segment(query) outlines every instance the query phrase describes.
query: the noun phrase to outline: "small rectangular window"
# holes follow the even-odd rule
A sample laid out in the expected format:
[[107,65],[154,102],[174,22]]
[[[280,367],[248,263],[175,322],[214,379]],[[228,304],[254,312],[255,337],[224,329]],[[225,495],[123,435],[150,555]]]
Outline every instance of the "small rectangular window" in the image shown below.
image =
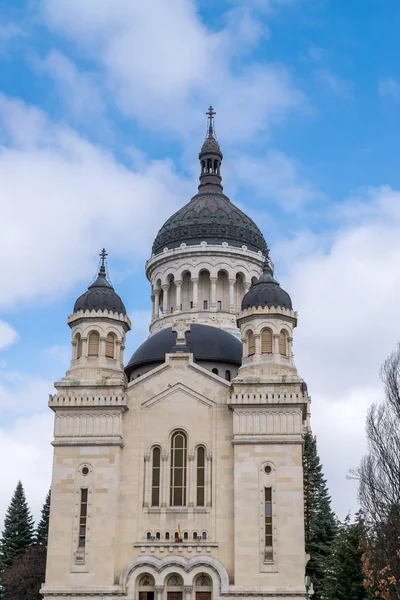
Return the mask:
[[222,310],[222,301],[218,300],[220,301],[217,301],[217,310]]
[[193,301],[190,301],[190,309],[194,308],[193,307]]
[[81,491],[80,515],[79,526],[79,541],[78,546],[84,548],[86,544],[86,537],[87,515],[88,492],[88,488],[82,488]]
[[265,490],[265,498],[264,502],[265,506],[265,560],[269,561],[273,561],[273,538],[272,515],[272,488],[268,486]]
[[175,312],[174,311],[173,307],[171,305],[170,312],[171,313]]
[[208,301],[206,300],[204,300],[203,307],[204,305],[204,310],[208,310]]

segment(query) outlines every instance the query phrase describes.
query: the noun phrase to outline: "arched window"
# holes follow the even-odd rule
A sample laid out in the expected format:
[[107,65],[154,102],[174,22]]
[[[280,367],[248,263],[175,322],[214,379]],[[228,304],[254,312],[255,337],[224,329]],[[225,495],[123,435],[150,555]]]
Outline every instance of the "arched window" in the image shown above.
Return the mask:
[[170,534],[171,533],[167,532],[165,534],[165,540],[169,540],[170,538]]
[[188,532],[184,532],[183,537],[184,540],[188,540]]
[[114,334],[109,333],[107,336],[106,341],[106,345],[105,356],[109,358],[115,358],[114,353],[114,347],[115,339],[113,335]]
[[198,535],[196,531],[194,531],[193,534],[193,539],[196,540],[197,540]]
[[196,579],[195,584],[197,587],[208,587],[212,586],[212,582],[210,577],[206,574],[202,573],[198,575]]
[[160,532],[156,532],[156,540],[160,540],[161,539],[161,535]]
[[185,433],[181,431],[176,431],[171,438],[171,455],[170,478],[170,506],[186,506],[186,490],[187,468],[187,441]]
[[146,534],[147,540],[150,540],[152,536],[151,533],[152,532],[147,532],[147,536]]
[[152,481],[151,506],[159,506],[160,502],[160,481],[161,459],[161,452],[159,447],[154,447],[152,454]]
[[272,330],[268,328],[264,328],[261,333],[261,352],[264,354],[269,354],[273,352],[273,339]]
[[196,504],[199,508],[205,506],[205,448],[201,446],[197,450],[197,470],[196,493]]
[[181,576],[175,573],[174,573],[170,575],[167,581],[167,586],[169,587],[182,586],[183,584],[183,580]]
[[82,338],[80,334],[78,333],[76,336],[75,340],[76,342],[76,357],[77,359],[81,358],[82,354]]
[[279,335],[279,353],[283,356],[287,356],[287,334],[285,330],[281,330],[280,334]]
[[152,575],[148,573],[144,573],[146,574],[143,574],[139,581],[139,586],[144,587],[151,587],[155,585],[155,581]]
[[251,330],[250,332],[249,330],[247,338],[248,346],[248,356],[251,356],[255,354],[255,339],[254,334]]
[[99,354],[99,341],[100,337],[98,332],[91,332],[89,336],[88,343],[88,356],[98,356]]
[[219,373],[217,368],[213,368],[212,371],[212,373],[218,375]]
[[231,374],[230,370],[226,370],[225,373],[225,378],[227,381],[231,381]]
[[202,533],[202,538],[203,540],[207,539],[207,534],[204,530]]

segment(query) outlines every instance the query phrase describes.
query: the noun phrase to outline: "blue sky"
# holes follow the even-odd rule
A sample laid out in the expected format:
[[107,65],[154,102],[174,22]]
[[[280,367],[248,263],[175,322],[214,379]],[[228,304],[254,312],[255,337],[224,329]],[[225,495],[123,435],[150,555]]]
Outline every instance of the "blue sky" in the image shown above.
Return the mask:
[[217,111],[216,130],[224,154],[223,171],[225,192],[260,225],[269,245],[278,276],[291,295],[300,317],[295,339],[296,363],[313,396],[313,424],[336,510],[341,516],[356,509],[356,484],[345,479],[349,468],[356,466],[364,450],[364,417],[369,404],[382,398],[378,367],[400,338],[396,299],[400,290],[400,177],[398,145],[400,125],[399,6],[396,2],[304,0],[149,0],[40,0],[0,2],[0,192],[2,285],[0,291],[0,444],[3,454],[14,458],[6,468],[0,498],[0,512],[4,512],[19,477],[23,480],[36,515],[50,482],[52,416],[45,405],[53,383],[68,368],[70,335],[65,319],[95,273],[101,247],[108,248],[110,278],[127,305],[133,322],[126,358],[146,335],[150,290],[143,270],[154,236],[164,220],[195,193],[198,173],[197,155],[205,133],[205,111],[211,102]]

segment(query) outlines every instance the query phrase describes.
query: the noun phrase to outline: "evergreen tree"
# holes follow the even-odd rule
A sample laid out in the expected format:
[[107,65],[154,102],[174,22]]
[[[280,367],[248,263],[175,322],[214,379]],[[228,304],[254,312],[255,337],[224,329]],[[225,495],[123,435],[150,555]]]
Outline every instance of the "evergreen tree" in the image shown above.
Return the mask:
[[330,547],[337,531],[337,521],[331,506],[331,501],[318,454],[316,438],[308,431],[304,437],[303,465],[304,481],[305,534],[306,552],[311,556],[306,568],[306,573],[311,576],[314,590],[313,600],[321,600],[323,596],[321,594],[323,587],[323,564],[330,551]]
[[33,535],[34,531],[33,518],[27,503],[24,490],[21,482],[19,481],[16,488],[9,506],[6,513],[4,524],[4,528],[0,542],[0,573],[6,571],[11,565],[14,557],[33,543]]
[[39,545],[47,547],[48,535],[49,520],[50,512],[51,488],[50,488],[46,497],[45,502],[42,508],[41,514],[41,518],[38,524],[36,532],[36,537],[35,542]]
[[323,594],[324,600],[367,600],[368,594],[364,586],[363,558],[363,524],[359,515],[355,523],[350,523],[350,517],[347,517],[343,523],[339,525],[339,530],[331,546],[331,550],[324,563]]

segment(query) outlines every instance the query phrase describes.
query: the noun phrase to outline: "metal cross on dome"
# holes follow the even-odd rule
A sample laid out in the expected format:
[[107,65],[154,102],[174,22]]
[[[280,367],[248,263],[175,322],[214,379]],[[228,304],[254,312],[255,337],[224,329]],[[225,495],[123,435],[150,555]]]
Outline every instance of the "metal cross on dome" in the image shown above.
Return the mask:
[[214,126],[213,119],[214,121],[214,116],[216,113],[213,108],[211,104],[206,114],[208,117],[209,123],[209,127],[208,129],[210,137],[213,134],[214,130]]

